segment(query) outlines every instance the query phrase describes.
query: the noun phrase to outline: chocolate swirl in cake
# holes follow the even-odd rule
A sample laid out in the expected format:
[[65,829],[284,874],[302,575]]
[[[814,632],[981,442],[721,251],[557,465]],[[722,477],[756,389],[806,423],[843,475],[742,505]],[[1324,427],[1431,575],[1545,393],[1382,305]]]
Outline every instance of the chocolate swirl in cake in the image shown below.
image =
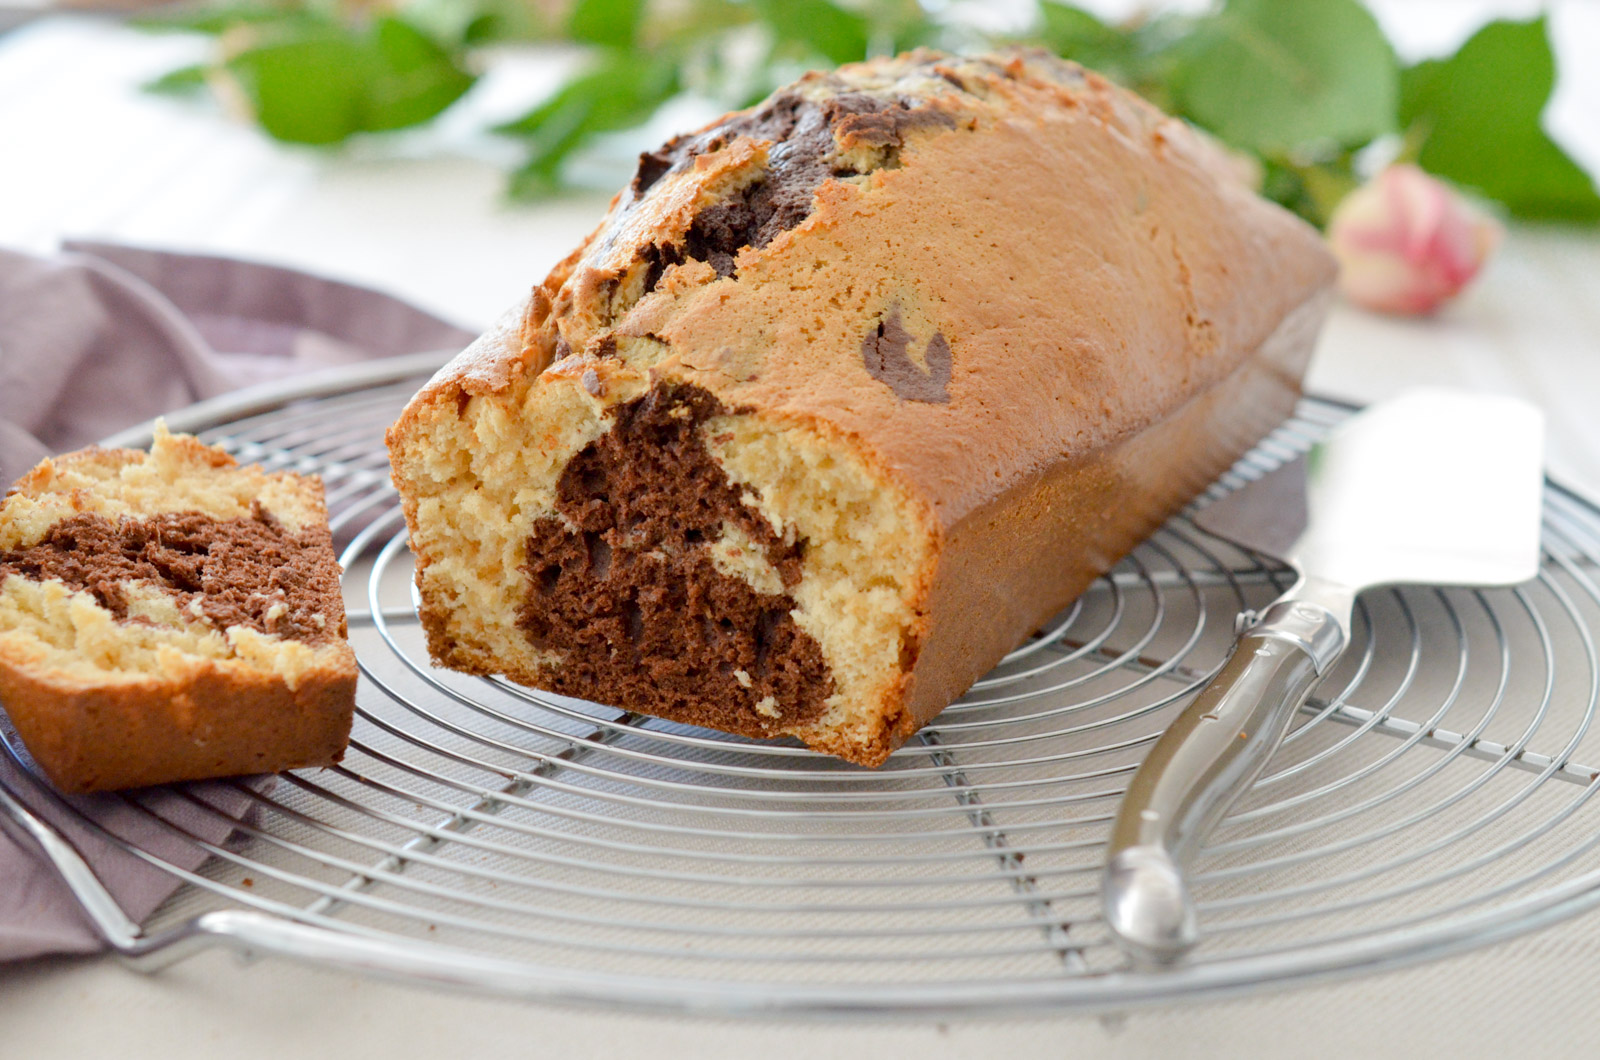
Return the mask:
[[38,581],[57,579],[76,591],[86,591],[119,620],[129,621],[128,587],[146,585],[172,596],[183,614],[199,614],[220,631],[235,625],[316,645],[342,637],[342,623],[328,617],[343,614],[337,572],[327,565],[328,532],[320,527],[293,533],[257,504],[251,519],[221,519],[193,511],[114,520],[98,514],[81,513],[53,525],[41,542],[0,554],[0,582],[12,574]]
[[[877,168],[896,168],[905,133],[916,128],[951,128],[955,121],[946,113],[911,100],[881,98],[861,92],[845,93],[818,101],[791,92],[781,92],[754,111],[742,113],[698,135],[677,138],[656,151],[643,154],[631,186],[636,202],[662,177],[692,164],[695,158],[721,149],[740,136],[772,144],[762,177],[728,197],[707,206],[697,214],[681,244],[654,244],[645,249],[650,261],[643,292],[653,292],[667,266],[693,260],[708,262],[719,276],[734,276],[736,254],[745,247],[764,248],[780,233],[800,225],[812,212],[816,189],[827,180],[858,176]],[[840,155],[840,148],[877,148],[874,164],[864,168]]]
[[538,519],[527,545],[528,596],[518,620],[533,646],[565,656],[549,687],[567,695],[640,704],[678,720],[756,736],[819,714],[834,685],[819,647],[789,614],[796,604],[788,594],[759,592],[740,577],[718,570],[709,550],[728,526],[735,527],[759,548],[786,588],[799,581],[805,542],[787,543],[748,505],[700,440],[700,424],[725,411],[712,395],[693,386],[658,388],[615,409],[615,426],[572,459],[558,482],[558,516]]

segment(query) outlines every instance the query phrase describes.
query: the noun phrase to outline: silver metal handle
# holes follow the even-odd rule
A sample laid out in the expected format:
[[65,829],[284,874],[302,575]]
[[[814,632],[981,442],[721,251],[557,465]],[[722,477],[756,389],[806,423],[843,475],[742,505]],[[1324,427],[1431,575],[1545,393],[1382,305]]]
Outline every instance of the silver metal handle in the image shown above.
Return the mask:
[[1348,603],[1339,611],[1311,601],[1291,599],[1293,590],[1242,636],[1219,673],[1161,736],[1132,778],[1113,827],[1102,885],[1105,919],[1119,945],[1141,964],[1166,964],[1177,960],[1198,941],[1198,924],[1185,873],[1203,838],[1258,775],[1282,739],[1292,716],[1347,644]]
[[137,950],[141,936],[140,927],[129,919],[74,846],[53,826],[37,815],[0,784],[0,829],[25,851],[36,851],[52,866],[80,904],[86,917],[111,947],[121,952]]

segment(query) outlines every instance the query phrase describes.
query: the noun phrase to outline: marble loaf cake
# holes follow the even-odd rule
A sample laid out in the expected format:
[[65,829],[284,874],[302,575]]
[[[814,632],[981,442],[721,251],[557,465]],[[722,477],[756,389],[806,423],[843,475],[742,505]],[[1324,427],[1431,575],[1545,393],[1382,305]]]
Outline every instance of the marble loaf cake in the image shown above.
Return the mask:
[[443,370],[410,403],[388,438],[409,527],[429,649],[441,665],[753,738],[787,735],[856,763],[876,765],[1291,411],[1335,270],[1314,229],[1250,191],[1232,158],[1189,128],[1082,68],[1033,52],[961,60],[924,52],[810,75],[758,105],[647,154],[597,230],[497,326]]
[[151,454],[125,450],[89,450],[46,461],[19,481],[0,507],[0,702],[35,761],[61,791],[84,792],[330,764],[342,757],[351,729],[358,667],[345,637],[345,614],[320,481],[295,474],[240,467],[223,451],[159,430]]

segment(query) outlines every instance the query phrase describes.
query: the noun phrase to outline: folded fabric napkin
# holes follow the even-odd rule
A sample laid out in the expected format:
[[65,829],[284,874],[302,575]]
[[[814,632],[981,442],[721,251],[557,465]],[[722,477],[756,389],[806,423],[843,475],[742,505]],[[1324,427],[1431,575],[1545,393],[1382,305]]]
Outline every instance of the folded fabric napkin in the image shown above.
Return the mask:
[[463,347],[474,334],[379,292],[286,269],[225,259],[88,243],[68,243],[58,257],[44,259],[0,250],[0,484],[8,485],[45,455],[78,448],[155,416],[245,385],[365,359]]
[[[190,783],[179,789],[150,789],[125,797],[117,794],[67,797],[77,815],[188,872],[199,868],[207,858],[192,841],[224,844],[235,830],[235,822],[248,820],[255,804],[250,792],[266,795],[276,783],[274,775],[248,778],[239,786],[222,782]],[[92,953],[106,947],[74,898],[51,869],[0,833],[0,962],[47,955]],[[57,805],[23,774],[7,755],[0,752],[0,783],[67,836],[92,867],[129,918],[141,923],[181,885],[171,873],[143,861]],[[21,745],[7,725],[4,736],[13,748]]]
[[[357,360],[463,347],[474,334],[382,293],[285,269],[232,260],[99,244],[73,243],[51,259],[0,251],[0,489],[47,455],[81,447],[132,425],[238,387]],[[254,802],[248,791],[265,792],[272,778],[255,778],[242,789],[228,784],[187,785],[181,790],[71,799],[78,812],[105,829],[192,871],[206,859],[173,826],[210,843],[222,843]],[[52,870],[0,832],[0,961],[50,954],[94,952],[104,946]],[[63,829],[132,919],[142,921],[178,888],[176,877],[129,854],[59,809],[0,752],[0,783]]]

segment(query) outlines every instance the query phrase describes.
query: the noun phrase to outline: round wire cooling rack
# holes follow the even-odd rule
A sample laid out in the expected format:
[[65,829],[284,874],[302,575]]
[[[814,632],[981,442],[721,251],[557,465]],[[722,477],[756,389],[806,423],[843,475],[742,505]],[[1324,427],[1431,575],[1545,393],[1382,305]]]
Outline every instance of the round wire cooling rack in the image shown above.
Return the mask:
[[[438,359],[404,358],[200,406],[170,421],[250,462],[322,475],[344,564],[351,629],[363,673],[351,750],[337,768],[109,796],[140,839],[51,791],[6,736],[21,781],[5,805],[62,871],[117,950],[137,966],[154,966],[217,942],[406,978],[524,996],[730,1013],[982,1014],[1011,1009],[1111,1008],[1232,993],[1413,963],[1528,931],[1600,903],[1600,737],[1591,731],[1600,695],[1600,509],[1554,484],[1546,488],[1544,566],[1537,581],[1509,590],[1393,589],[1362,596],[1351,650],[1318,689],[1267,770],[1202,852],[1193,881],[1205,939],[1182,966],[1153,971],[1132,967],[1112,945],[1097,908],[1103,845],[1122,789],[1147,747],[1225,658],[1237,612],[1265,604],[1287,585],[1287,572],[1175,518],[874,772],[785,744],[749,741],[429,666],[417,620],[403,523],[388,475],[382,433]],[[45,807],[187,884],[140,926],[129,922],[66,843],[19,802]],[[1298,455],[1350,409],[1313,398],[1195,503],[1202,504]]]

